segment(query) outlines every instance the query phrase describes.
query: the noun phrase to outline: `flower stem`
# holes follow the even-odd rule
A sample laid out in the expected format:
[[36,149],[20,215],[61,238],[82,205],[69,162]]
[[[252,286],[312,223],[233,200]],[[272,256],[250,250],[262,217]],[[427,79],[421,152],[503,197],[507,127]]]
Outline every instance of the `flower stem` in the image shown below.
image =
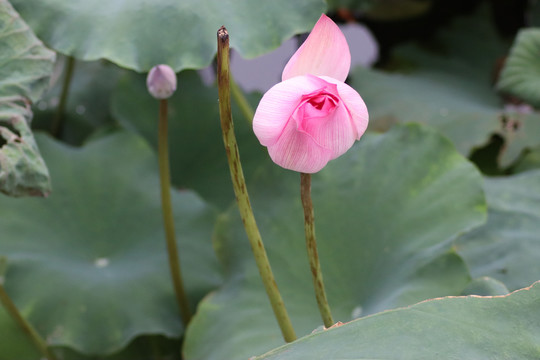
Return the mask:
[[175,293],[180,310],[184,326],[187,326],[191,318],[191,313],[189,307],[189,303],[184,290],[180,268],[180,264],[175,237],[174,221],[172,209],[170,189],[170,171],[168,153],[168,125],[167,121],[168,105],[167,99],[162,99],[159,104],[158,150],[161,191],[162,208],[168,255],[170,269]]
[[218,32],[218,53],[217,57],[220,116],[224,142],[237,203],[262,281],[264,285],[274,313],[286,342],[294,341],[296,337],[292,324],[287,312],[273,275],[265,249],[254,217],[249,198],[241,165],[238,148],[235,136],[231,110],[230,95],[229,52],[229,37],[225,27],[221,27]]
[[301,199],[304,211],[305,232],[306,240],[306,244],[311,271],[313,280],[316,298],[321,316],[323,320],[325,327],[328,328],[334,324],[326,295],[317,248],[315,232],[314,213],[311,197],[311,174],[301,173]]
[[0,260],[0,302],[7,312],[20,327],[28,336],[35,345],[36,347],[45,358],[49,360],[57,360],[57,359],[53,352],[49,349],[47,344],[44,340],[26,319],[24,319],[11,299],[5,290],[4,285],[5,258],[1,257]]
[[253,109],[247,100],[243,92],[239,86],[234,80],[230,74],[230,89],[233,97],[238,106],[239,106],[242,113],[249,123],[253,123],[252,122],[254,115],[254,111]]
[[62,135],[64,126],[65,113],[65,109],[67,102],[68,95],[75,64],[75,58],[71,57],[67,57],[67,61],[63,84],[59,101],[55,116],[52,124],[51,131],[52,135],[59,139]]

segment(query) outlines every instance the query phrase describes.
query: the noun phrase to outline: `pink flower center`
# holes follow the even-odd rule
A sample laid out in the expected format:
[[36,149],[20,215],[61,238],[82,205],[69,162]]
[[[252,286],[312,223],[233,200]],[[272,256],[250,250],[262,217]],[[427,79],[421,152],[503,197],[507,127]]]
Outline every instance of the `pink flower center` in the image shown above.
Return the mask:
[[325,88],[323,88],[306,95],[303,95],[300,103],[292,116],[296,120],[297,130],[312,135],[311,130],[321,125],[321,122],[325,122],[332,118],[331,115],[339,104],[340,99]]

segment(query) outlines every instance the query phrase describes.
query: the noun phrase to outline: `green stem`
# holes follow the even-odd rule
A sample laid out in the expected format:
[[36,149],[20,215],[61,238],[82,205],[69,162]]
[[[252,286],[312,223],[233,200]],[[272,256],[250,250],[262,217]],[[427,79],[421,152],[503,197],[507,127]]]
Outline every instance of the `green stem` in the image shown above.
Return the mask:
[[191,319],[191,313],[189,307],[189,303],[185,293],[181,275],[180,264],[175,237],[174,221],[171,201],[170,186],[170,170],[168,154],[168,125],[167,120],[168,106],[167,99],[160,100],[159,109],[158,146],[159,166],[161,190],[161,195],[163,216],[166,239],[169,264],[175,293],[185,327]]
[[313,280],[316,298],[321,316],[323,320],[325,327],[328,328],[334,324],[326,295],[317,248],[315,232],[314,213],[311,197],[311,174],[301,173],[301,199],[304,211],[305,232],[306,240],[306,244],[311,271]]
[[[3,285],[4,281],[4,274],[3,269],[0,269],[0,302],[7,312],[27,335],[35,345],[36,347],[45,358],[49,360],[57,360],[57,359],[53,352],[49,349],[47,344],[43,338],[38,334],[29,322],[24,319],[7,293]],[[5,258],[0,258],[0,262],[5,262]],[[3,264],[0,264],[0,268],[4,268]]]
[[294,341],[296,337],[292,324],[287,312],[273,275],[269,262],[252,210],[241,165],[238,148],[234,132],[230,100],[229,48],[229,37],[226,29],[223,27],[218,30],[218,51],[217,60],[220,116],[224,142],[234,189],[240,213],[255,259],[260,275],[270,301],[274,313],[286,342]]
[[249,123],[251,123],[253,119],[254,115],[254,111],[249,103],[246,98],[243,92],[238,85],[231,76],[230,79],[230,89],[233,97],[238,106],[239,106],[242,113]]
[[63,84],[59,101],[56,113],[52,124],[51,131],[52,135],[59,139],[62,135],[63,129],[64,127],[65,109],[67,102],[68,95],[75,64],[75,59],[72,57],[67,57],[67,61]]

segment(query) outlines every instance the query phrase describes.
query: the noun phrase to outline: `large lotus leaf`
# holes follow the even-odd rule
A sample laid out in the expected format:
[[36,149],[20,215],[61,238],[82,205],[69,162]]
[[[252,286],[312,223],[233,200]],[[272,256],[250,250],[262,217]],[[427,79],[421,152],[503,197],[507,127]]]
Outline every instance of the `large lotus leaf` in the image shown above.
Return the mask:
[[[188,71],[178,75],[178,91],[169,101],[169,130],[171,169],[173,183],[177,186],[194,189],[205,198],[222,206],[227,206],[235,199],[223,142],[219,114],[217,88],[204,86],[197,73]],[[111,107],[113,115],[123,126],[140,134],[155,148],[157,148],[157,128],[158,102],[148,94],[143,76],[129,74],[120,81],[118,89],[114,94]],[[233,114],[244,172],[249,177],[253,171],[268,159],[267,153],[254,136],[250,121],[246,120],[242,113],[233,107]],[[250,99],[254,106],[259,97],[255,96]]]
[[366,360],[379,359],[422,360],[441,359],[503,359],[524,360],[540,358],[540,342],[537,335],[540,331],[540,326],[533,314],[540,312],[540,284],[537,283],[530,287],[504,296],[482,297],[475,296],[463,297],[453,297],[426,301],[410,307],[386,312],[354,321],[350,323],[305,337],[296,342],[284,346],[254,360],[309,360],[344,359]]
[[501,281],[511,290],[518,289],[540,279],[540,265],[538,261],[540,254],[540,170],[535,170],[504,178],[485,178],[485,188],[488,204],[488,221],[484,226],[480,227],[460,238],[456,245],[457,252],[464,257],[474,276],[490,276]]
[[40,154],[29,125],[32,118],[30,107],[31,101],[37,101],[47,86],[49,78],[52,72],[55,54],[43,46],[19,15],[12,7],[7,0],[0,0],[0,179],[0,192],[13,196],[23,196],[27,195],[44,196],[50,192],[50,183],[48,170]]
[[[434,297],[461,293],[471,279],[461,258],[449,249],[454,237],[484,222],[486,210],[481,178],[475,167],[457,153],[450,142],[432,130],[411,124],[394,128],[384,135],[367,134],[347,153],[313,176],[313,197],[320,259],[331,308],[336,321],[348,321],[353,318]],[[242,226],[236,215],[237,209],[233,208],[222,220],[218,229],[217,248],[228,271],[228,280],[223,288],[204,300],[186,335],[185,350],[186,359],[244,359],[267,351],[283,342],[252,259]],[[316,305],[304,243],[303,214],[299,196],[299,174],[273,166],[260,171],[258,180],[248,183],[254,209],[278,284],[298,335],[307,334],[322,324]]]
[[275,0],[263,3],[249,0],[223,2],[218,0],[156,0],[149,2],[145,0],[99,0],[95,1],[79,0],[12,0],[13,5],[29,23],[41,39],[57,51],[84,60],[107,59],[121,66],[139,71],[148,71],[152,66],[163,63],[170,65],[176,71],[191,68],[202,68],[209,65],[216,52],[216,32],[224,24],[231,35],[231,46],[246,58],[253,58],[275,49],[285,40],[296,34],[309,31],[326,7],[323,0]]
[[492,87],[492,73],[498,58],[505,53],[507,45],[499,39],[486,11],[480,10],[477,14],[457,19],[448,27],[440,31],[427,46],[405,45],[397,49],[395,56],[398,72],[393,73],[357,68],[351,75],[353,87],[359,91],[368,106],[370,113],[370,129],[375,130],[385,130],[395,123],[402,122],[421,122],[436,128],[452,140],[459,151],[465,155],[488,142],[491,134],[500,132],[502,109],[501,102]]
[[[50,167],[54,190],[50,198],[4,199],[0,207],[0,253],[7,256],[11,264],[6,278],[6,289],[26,317],[51,345],[71,347],[85,354],[107,354],[120,349],[136,336],[143,334],[160,334],[178,338],[183,332],[169,274],[161,211],[156,157],[144,140],[132,134],[120,133],[91,142],[79,150],[58,143],[45,136],[39,137],[39,144]],[[193,309],[197,301],[220,282],[217,263],[211,244],[212,229],[216,218],[216,212],[190,191],[173,192],[173,203],[179,250],[186,286]]]
[[540,29],[535,28],[525,29],[520,31],[512,48],[510,54],[506,60],[497,85],[498,89],[506,93],[517,97],[536,107],[540,107],[540,61],[537,56],[540,51]]
[[[110,112],[110,99],[121,75],[126,71],[106,61],[97,61],[93,62],[75,61],[64,114],[64,121],[61,140],[74,145],[80,145],[97,129],[104,127],[111,126],[113,122]],[[34,107],[34,119],[32,125],[33,129],[39,129],[50,130],[54,118],[57,114],[58,103],[65,76],[66,57],[57,62],[56,73],[63,75],[56,77],[54,85]]]

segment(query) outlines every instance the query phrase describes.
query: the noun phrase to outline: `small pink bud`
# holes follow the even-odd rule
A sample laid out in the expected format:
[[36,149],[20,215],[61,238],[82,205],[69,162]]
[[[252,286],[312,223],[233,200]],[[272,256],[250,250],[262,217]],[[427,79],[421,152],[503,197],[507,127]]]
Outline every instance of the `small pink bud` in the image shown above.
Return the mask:
[[176,75],[172,68],[167,65],[162,64],[153,67],[148,74],[147,81],[147,88],[149,92],[154,98],[159,99],[166,99],[173,95],[176,90],[177,82]]

